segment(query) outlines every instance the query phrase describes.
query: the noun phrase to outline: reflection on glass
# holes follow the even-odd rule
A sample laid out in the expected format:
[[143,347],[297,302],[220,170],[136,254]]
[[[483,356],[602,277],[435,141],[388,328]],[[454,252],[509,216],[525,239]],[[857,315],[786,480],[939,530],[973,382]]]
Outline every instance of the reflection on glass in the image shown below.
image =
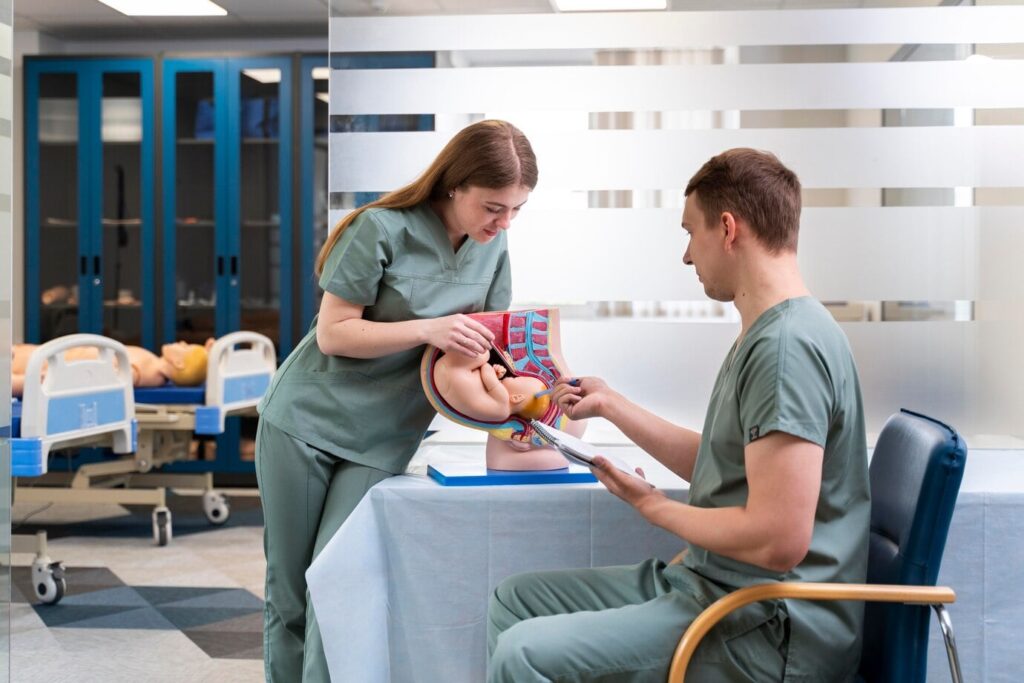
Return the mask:
[[79,257],[78,232],[78,128],[77,77],[73,74],[42,74],[40,78],[39,120],[39,176],[38,180],[40,218],[39,235],[40,334],[43,341],[79,330],[79,291],[77,274],[90,266]]
[[101,216],[103,300],[103,334],[128,344],[138,345],[142,344],[141,302],[143,254],[141,250],[142,223],[141,218],[141,190],[142,114],[141,81],[139,73],[107,73],[103,78],[102,121],[101,135],[103,146],[103,207]]
[[215,334],[214,310],[216,302],[215,276],[214,169],[214,132],[215,110],[212,72],[178,73],[176,85],[176,245],[176,338],[199,344]]
[[234,263],[229,264],[232,277],[237,273],[240,279],[241,328],[267,335],[279,346],[280,288],[281,274],[279,188],[279,88],[281,73],[279,69],[246,69],[240,75],[240,128],[242,140],[240,157],[241,201],[240,252],[241,262],[237,271]]
[[[314,67],[311,74],[314,79],[313,125],[314,137],[313,162],[313,257],[317,256],[330,231],[328,204],[328,161],[329,89],[328,71],[326,67]],[[315,310],[319,310],[322,292],[314,276],[309,284],[314,293]]]
[[[0,451],[0,683],[6,683],[10,680],[11,568],[11,443],[9,438],[11,425],[11,404],[7,397],[10,393],[10,377],[9,364],[0,362]],[[11,128],[0,132],[0,167],[4,180],[0,185],[0,197],[5,198],[0,204],[0,273],[10,273],[12,266],[12,219],[10,201],[13,191],[11,182],[13,162]],[[12,330],[11,321],[12,283],[9,276],[0,281],[0,358],[9,359]],[[13,110],[12,78],[0,79],[0,111],[9,112]],[[0,0],[0,26],[7,36],[11,35],[13,19],[13,4],[11,0]],[[12,40],[0,41],[0,55],[8,64],[12,63]]]

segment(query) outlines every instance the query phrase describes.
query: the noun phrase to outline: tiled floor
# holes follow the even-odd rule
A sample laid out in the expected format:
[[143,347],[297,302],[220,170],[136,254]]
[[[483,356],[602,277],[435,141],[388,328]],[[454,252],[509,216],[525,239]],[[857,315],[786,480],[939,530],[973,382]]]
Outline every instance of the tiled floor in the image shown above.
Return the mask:
[[33,600],[28,569],[31,555],[16,555],[12,589],[11,680],[15,683],[34,681],[87,683],[208,681],[222,683],[262,681],[261,636],[263,582],[262,523],[256,498],[232,498],[232,517],[224,527],[209,527],[194,498],[182,498],[168,502],[174,515],[174,537],[166,548],[153,545],[148,509],[127,510],[118,506],[56,506],[41,511],[39,506],[14,506],[13,523],[32,515],[15,533],[45,528],[50,536],[49,555],[67,566],[67,595],[56,605],[30,605],[25,599]]

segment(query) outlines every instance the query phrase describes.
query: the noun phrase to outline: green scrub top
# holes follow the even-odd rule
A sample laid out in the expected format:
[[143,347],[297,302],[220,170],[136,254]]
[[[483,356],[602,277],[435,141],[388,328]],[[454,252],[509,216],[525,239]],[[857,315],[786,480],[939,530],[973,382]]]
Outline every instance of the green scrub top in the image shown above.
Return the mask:
[[[732,588],[778,580],[862,583],[866,577],[870,515],[870,499],[863,408],[857,372],[847,339],[828,311],[810,296],[784,301],[763,313],[731,351],[719,373],[712,393],[690,489],[690,503],[701,508],[744,506],[748,495],[743,449],[749,443],[773,431],[788,433],[824,447],[822,479],[809,553],[795,569],[785,575],[719,555],[692,544],[684,565],[719,584]],[[853,679],[860,658],[863,603],[786,601],[791,626],[785,681],[845,681]]]
[[[348,226],[329,255],[319,282],[322,289],[347,301],[364,306],[363,318],[377,322],[393,322],[509,308],[511,296],[510,269],[505,231],[484,245],[467,238],[456,253],[439,218],[426,203],[407,209],[370,209],[363,212]],[[308,444],[341,458],[397,474],[405,470],[435,412],[424,395],[418,371],[424,346],[377,358],[361,359],[326,355],[317,347],[315,318],[308,333],[278,370],[259,408],[261,418]]]

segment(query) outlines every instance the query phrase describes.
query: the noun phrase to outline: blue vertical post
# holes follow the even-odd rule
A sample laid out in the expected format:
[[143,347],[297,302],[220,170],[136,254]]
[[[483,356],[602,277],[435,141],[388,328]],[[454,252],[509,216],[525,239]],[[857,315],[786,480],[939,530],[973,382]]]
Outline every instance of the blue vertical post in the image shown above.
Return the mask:
[[314,157],[315,135],[315,113],[313,68],[327,66],[327,56],[308,56],[301,59],[301,72],[298,76],[300,105],[299,138],[300,187],[299,204],[299,256],[298,271],[300,275],[300,285],[299,296],[301,325],[308,325],[314,314],[314,299],[312,286],[314,254],[313,247],[315,231],[314,202],[315,164]]
[[39,201],[40,163],[39,129],[40,63],[27,60],[25,67],[25,119],[24,123],[25,185],[25,286],[24,290],[25,335],[27,342],[40,343],[40,286],[39,275],[40,219]]
[[79,193],[78,200],[79,250],[85,258],[85,268],[79,279],[79,332],[101,333],[103,312],[102,291],[102,275],[98,267],[102,252],[102,238],[99,214],[101,210],[102,186],[102,155],[100,139],[101,101],[100,72],[95,63],[86,62],[79,71],[78,86],[79,123],[78,132],[78,177]]

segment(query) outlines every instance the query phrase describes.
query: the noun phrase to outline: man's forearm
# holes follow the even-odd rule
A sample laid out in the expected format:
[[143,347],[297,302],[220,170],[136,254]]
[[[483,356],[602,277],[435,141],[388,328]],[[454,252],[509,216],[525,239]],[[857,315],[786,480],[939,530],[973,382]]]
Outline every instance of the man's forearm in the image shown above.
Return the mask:
[[701,437],[700,433],[681,427],[659,417],[630,401],[620,394],[615,394],[614,400],[608,402],[602,416],[606,418],[622,431],[627,437],[645,451],[653,456],[669,469],[686,480],[691,480]]
[[648,521],[682,538],[688,542],[720,555],[782,573],[789,571],[801,558],[795,557],[785,531],[773,527],[772,522],[763,515],[755,515],[744,507],[702,508],[682,503],[662,496],[637,509]]

